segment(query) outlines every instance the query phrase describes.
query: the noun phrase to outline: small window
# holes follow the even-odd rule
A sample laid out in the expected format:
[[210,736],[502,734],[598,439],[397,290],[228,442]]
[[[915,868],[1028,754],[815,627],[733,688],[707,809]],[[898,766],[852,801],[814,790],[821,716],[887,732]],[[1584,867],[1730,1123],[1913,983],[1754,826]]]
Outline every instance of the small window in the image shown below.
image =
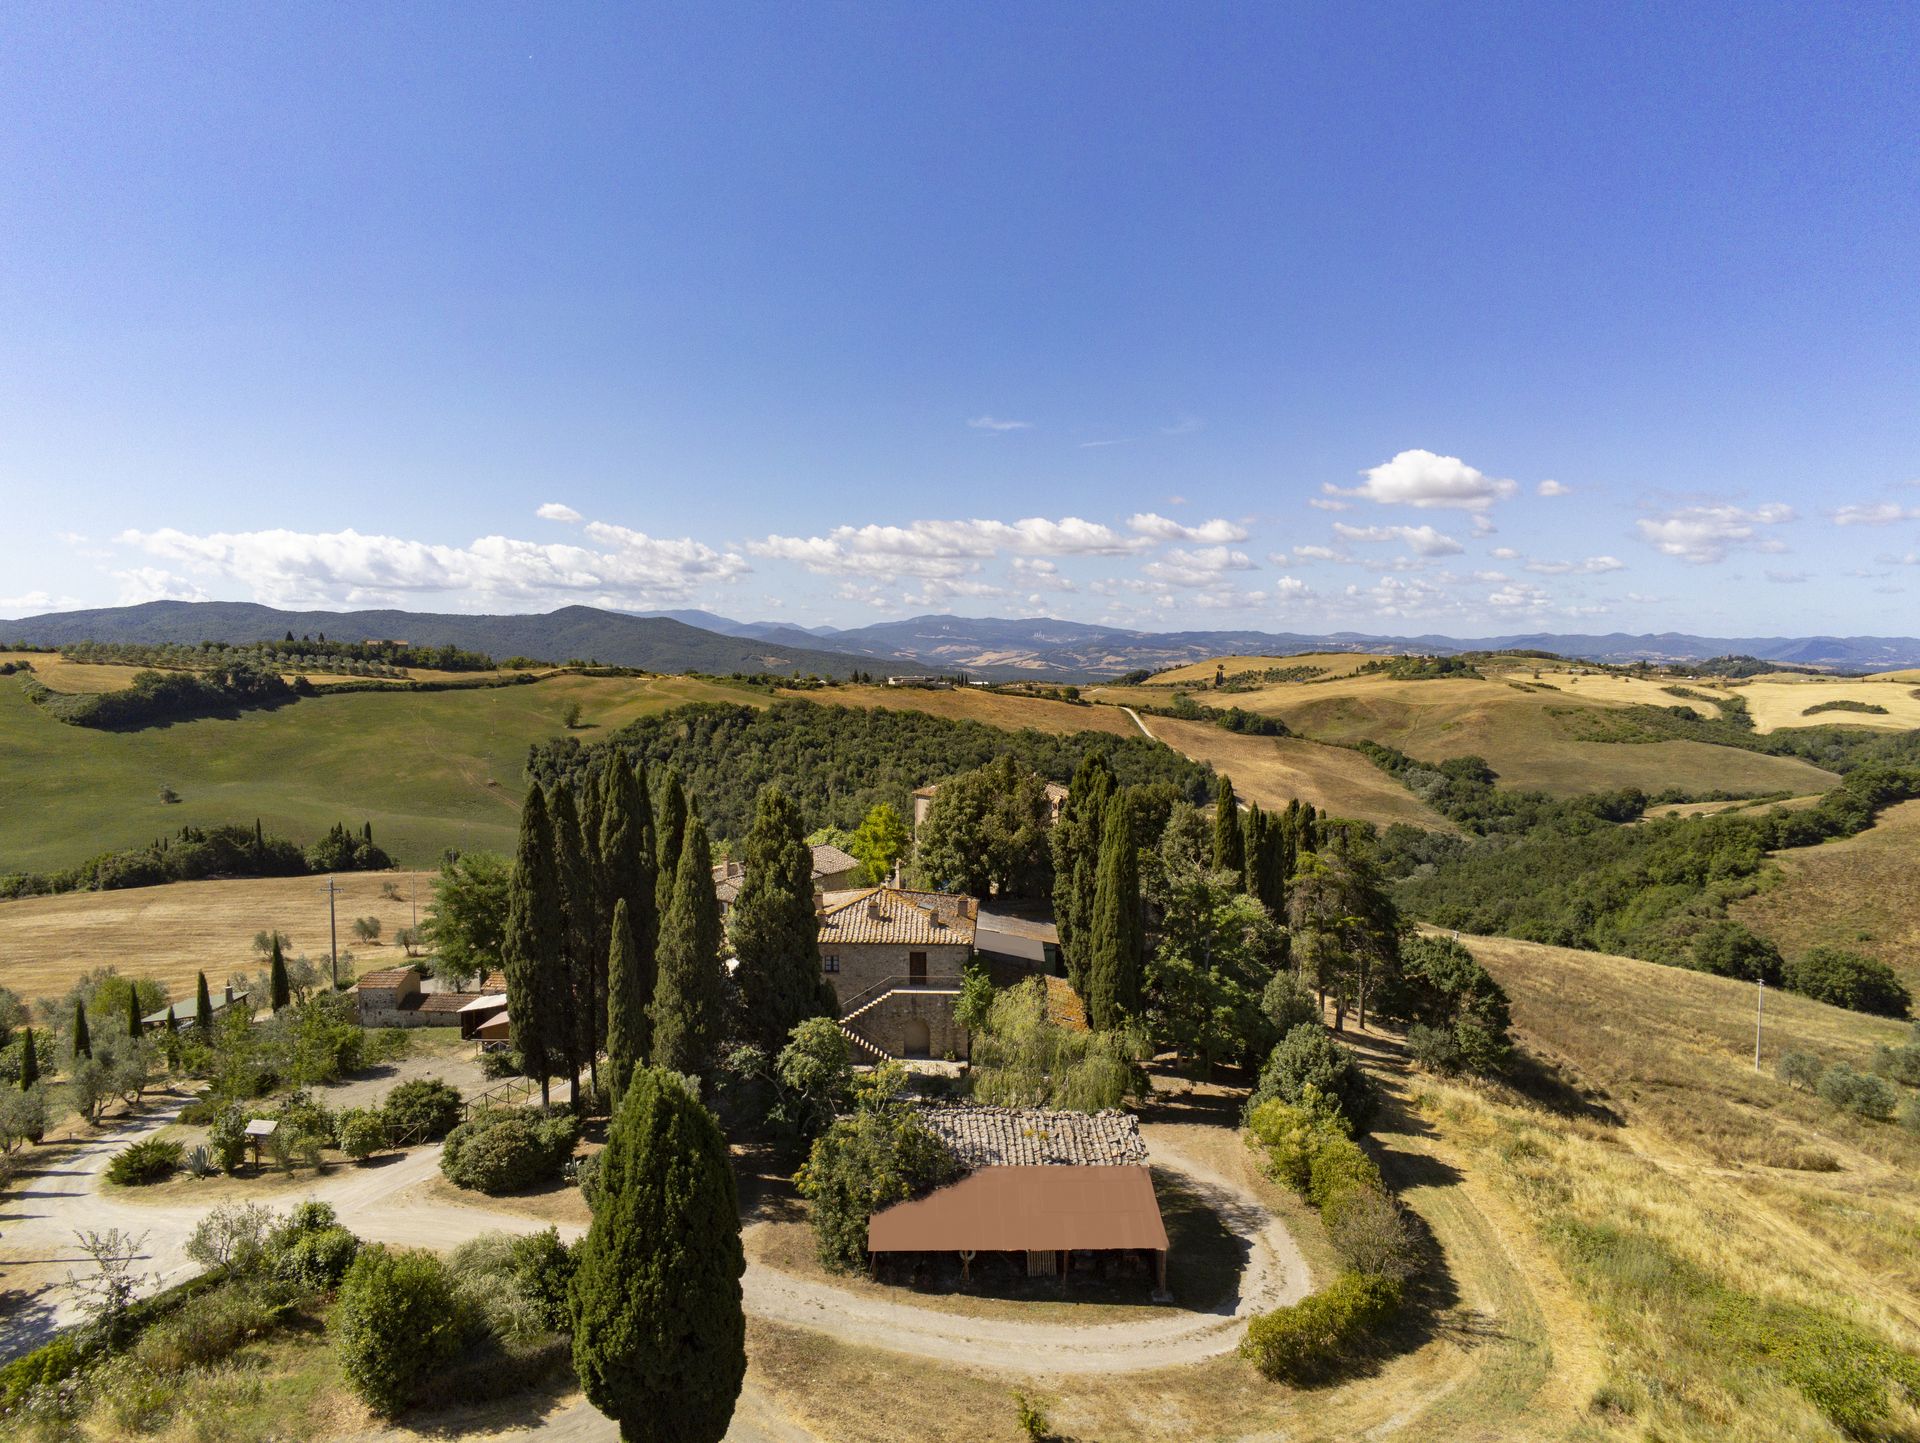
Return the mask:
[[831,974],[840,972],[840,963],[837,954],[827,954],[822,957],[823,965],[823,972]]

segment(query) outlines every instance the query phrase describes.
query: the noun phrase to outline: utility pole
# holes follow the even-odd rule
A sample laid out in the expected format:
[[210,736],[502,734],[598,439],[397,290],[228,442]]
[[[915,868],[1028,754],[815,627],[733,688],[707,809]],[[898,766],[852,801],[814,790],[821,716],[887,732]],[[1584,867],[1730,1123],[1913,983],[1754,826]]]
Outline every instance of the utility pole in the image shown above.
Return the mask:
[[338,962],[337,929],[334,879],[330,874],[327,884],[329,904],[330,952],[330,969],[333,988],[338,991]]
[[1754,1055],[1754,1067],[1757,1072],[1761,1069],[1761,1051],[1765,987],[1764,978],[1758,978],[1757,983],[1756,1012],[1756,1033]]

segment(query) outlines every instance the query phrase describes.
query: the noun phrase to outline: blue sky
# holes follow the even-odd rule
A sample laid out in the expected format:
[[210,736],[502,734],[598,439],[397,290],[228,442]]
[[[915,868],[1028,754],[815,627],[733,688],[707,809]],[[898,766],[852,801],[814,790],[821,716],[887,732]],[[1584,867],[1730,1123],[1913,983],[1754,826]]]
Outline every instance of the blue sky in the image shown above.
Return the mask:
[[173,596],[454,610],[701,606],[736,616],[846,625],[923,611],[1057,615],[1122,624],[1472,634],[1524,631],[1913,632],[1920,613],[1920,11],[1911,6],[1308,5],[14,6],[0,12],[0,615]]

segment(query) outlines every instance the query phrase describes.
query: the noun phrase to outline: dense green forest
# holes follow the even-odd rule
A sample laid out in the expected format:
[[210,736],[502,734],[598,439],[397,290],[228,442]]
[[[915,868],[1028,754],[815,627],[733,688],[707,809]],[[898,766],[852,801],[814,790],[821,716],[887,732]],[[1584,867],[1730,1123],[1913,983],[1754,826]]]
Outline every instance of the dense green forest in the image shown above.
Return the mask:
[[528,772],[546,786],[563,777],[576,782],[601,773],[610,747],[628,760],[677,771],[716,840],[744,836],[760,789],[773,783],[799,804],[810,826],[857,827],[873,806],[884,801],[910,817],[912,790],[1009,754],[1046,779],[1066,783],[1086,753],[1104,754],[1122,785],[1171,782],[1182,796],[1197,803],[1211,795],[1212,769],[1185,759],[1153,741],[1098,732],[1052,735],[1028,729],[1017,732],[909,711],[855,709],[788,700],[763,709],[717,703],[694,704],[635,721],[603,743],[587,747],[569,735],[531,747]]
[[1469,756],[1430,766],[1383,747],[1362,748],[1470,835],[1464,840],[1394,828],[1384,838],[1389,868],[1402,877],[1396,897],[1406,913],[1435,925],[1625,955],[1795,985],[1795,974],[1766,943],[1727,920],[1727,904],[1755,890],[1768,853],[1861,832],[1888,806],[1920,796],[1920,733],[1908,733],[1852,747],[1844,781],[1813,807],[1793,812],[1782,808],[1710,816],[1641,819],[1650,798],[1633,790],[1557,801],[1540,794],[1501,790],[1486,763]]
[[76,891],[108,890],[217,877],[299,876],[311,873],[384,870],[394,865],[390,856],[374,842],[370,823],[357,832],[337,822],[323,838],[304,849],[292,841],[264,835],[257,819],[253,826],[227,825],[205,829],[188,826],[139,848],[103,853],[76,867],[57,873],[0,873],[0,899]]

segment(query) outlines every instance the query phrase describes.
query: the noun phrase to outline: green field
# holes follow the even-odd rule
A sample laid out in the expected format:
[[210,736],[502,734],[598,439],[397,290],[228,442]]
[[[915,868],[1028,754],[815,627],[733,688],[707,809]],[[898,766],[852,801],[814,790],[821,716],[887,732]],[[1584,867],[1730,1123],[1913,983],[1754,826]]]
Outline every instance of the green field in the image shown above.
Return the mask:
[[[336,820],[372,821],[377,840],[404,865],[432,865],[446,847],[512,849],[528,745],[561,733],[566,705],[578,700],[584,711],[581,741],[590,742],[640,716],[693,701],[761,702],[761,694],[732,685],[682,677],[594,678],[568,675],[510,688],[422,693],[368,692],[310,698],[279,709],[117,733],[63,724],[32,705],[17,682],[0,678],[0,872],[61,869],[105,850],[139,845],[180,827],[260,819],[268,832],[309,843]],[[161,803],[162,784],[181,794],[178,804]]]

